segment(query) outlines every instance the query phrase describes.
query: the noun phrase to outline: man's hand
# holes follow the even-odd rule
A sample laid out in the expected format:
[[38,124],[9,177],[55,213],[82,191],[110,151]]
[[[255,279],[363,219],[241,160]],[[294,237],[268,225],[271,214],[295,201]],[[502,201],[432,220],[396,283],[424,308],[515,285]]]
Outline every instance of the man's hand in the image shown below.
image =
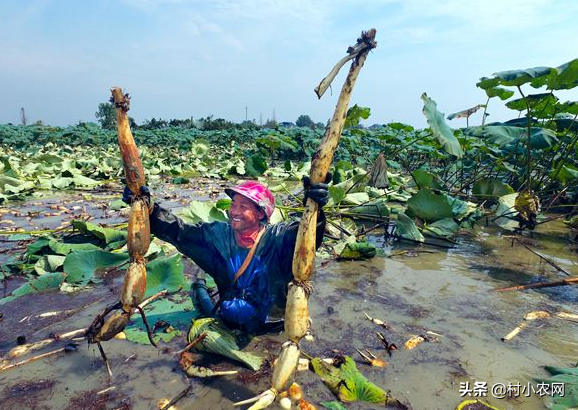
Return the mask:
[[311,184],[309,176],[304,176],[302,180],[304,189],[304,198],[303,202],[305,205],[307,198],[311,198],[314,201],[321,207],[325,206],[329,199],[328,183],[332,180],[332,174],[328,172],[325,179],[325,183]]
[[[151,198],[151,193],[150,189],[146,186],[142,186],[140,189],[140,193],[139,197],[143,197],[149,209],[149,214],[152,210],[153,204]],[[136,197],[126,184],[123,192],[122,201],[129,205],[133,203],[137,196]]]

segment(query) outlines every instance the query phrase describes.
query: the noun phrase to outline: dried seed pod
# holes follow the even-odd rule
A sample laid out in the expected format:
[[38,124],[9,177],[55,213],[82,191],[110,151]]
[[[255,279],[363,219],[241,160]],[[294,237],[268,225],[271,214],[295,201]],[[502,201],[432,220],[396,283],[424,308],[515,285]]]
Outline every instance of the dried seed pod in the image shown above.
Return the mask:
[[278,391],[283,391],[288,383],[291,379],[296,369],[300,354],[297,344],[290,342],[285,342],[282,347],[282,351],[276,364],[273,372],[272,381],[272,387]]
[[129,266],[126,272],[120,299],[123,306],[123,310],[130,313],[134,307],[136,307],[143,300],[146,289],[146,266],[143,260],[142,262],[132,262]]
[[308,295],[303,285],[291,282],[288,286],[285,323],[284,327],[289,339],[294,342],[298,342],[307,332],[310,326],[310,322],[308,308]]
[[132,204],[128,222],[127,235],[127,244],[129,255],[134,258],[142,258],[148,250],[150,243],[150,225],[148,207],[143,199],[138,199]]

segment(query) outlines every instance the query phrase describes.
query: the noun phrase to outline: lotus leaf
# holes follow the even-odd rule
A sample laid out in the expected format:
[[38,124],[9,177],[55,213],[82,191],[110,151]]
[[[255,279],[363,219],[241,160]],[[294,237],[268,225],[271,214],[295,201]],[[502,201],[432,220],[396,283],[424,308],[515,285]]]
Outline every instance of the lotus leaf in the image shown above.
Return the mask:
[[432,173],[422,169],[418,169],[411,174],[419,189],[420,188],[444,189],[444,185],[440,178],[436,175]]
[[578,58],[573,60],[556,68],[556,74],[548,81],[547,88],[550,90],[562,90],[571,89],[578,86]]
[[346,244],[344,248],[340,253],[339,257],[342,259],[355,260],[360,260],[373,258],[377,254],[376,247],[372,244],[364,241],[362,242],[351,242]]
[[64,281],[66,274],[59,272],[54,273],[47,273],[39,277],[34,279],[12,291],[10,295],[1,299],[0,300],[0,305],[4,304],[24,295],[58,289]]
[[82,233],[86,235],[92,235],[107,244],[111,244],[113,242],[119,242],[126,241],[126,237],[127,235],[126,231],[122,231],[110,228],[102,227],[92,223],[80,220],[73,220],[71,223],[74,228],[79,230]]
[[496,199],[501,196],[513,193],[514,191],[512,187],[505,183],[497,179],[493,178],[485,178],[475,182],[472,189],[472,194],[483,199],[489,198]]
[[515,209],[515,203],[518,193],[513,193],[511,194],[505,195],[498,198],[498,205],[495,211],[496,218],[494,220],[495,223],[502,228],[507,230],[512,231],[519,228],[519,222],[514,218],[519,214]]
[[167,257],[155,259],[147,264],[147,287],[145,296],[150,296],[165,289],[171,291],[175,291],[181,288],[188,291],[190,288],[190,284],[185,279],[183,275],[184,268],[182,262],[182,256],[178,253],[174,254],[174,255]]
[[425,188],[419,191],[410,198],[407,202],[408,208],[417,216],[426,222],[431,223],[443,219],[453,217],[452,207],[448,201],[448,197],[444,195],[436,194],[429,189]]
[[[578,405],[578,367],[566,368],[551,366],[545,366],[546,371],[552,375],[550,378],[535,378],[535,380],[538,384],[537,388],[542,387],[548,394],[548,408],[551,409],[558,410],[575,409]],[[556,394],[551,394],[555,384],[559,388],[563,383],[563,396],[560,395],[560,391]]]
[[419,242],[424,242],[424,237],[415,224],[413,220],[403,213],[399,213],[397,217],[396,230],[397,234],[401,237],[407,239]]
[[38,275],[42,275],[50,272],[54,272],[63,265],[66,256],[56,255],[45,255],[37,261],[34,266],[34,269]]
[[446,122],[443,114],[437,110],[437,105],[435,101],[430,98],[424,93],[421,98],[424,102],[423,112],[426,118],[434,136],[444,147],[446,151],[450,154],[460,158],[463,156],[463,151],[458,140],[454,135],[453,132]]
[[352,358],[348,356],[342,356],[339,364],[335,366],[324,362],[321,358],[312,358],[311,363],[313,370],[322,380],[326,385],[337,397],[340,401],[344,402],[363,401],[371,403],[390,404],[399,403],[396,399],[389,397],[385,391],[368,380],[363,375],[357,368]]
[[[554,69],[547,67],[537,67],[521,70],[512,70],[499,72],[494,74],[494,77],[499,79],[501,85],[508,86],[520,86],[524,84],[529,83],[541,78],[545,81],[545,77],[549,76]],[[539,84],[535,82],[534,84]]]
[[67,274],[66,279],[66,283],[84,286],[90,282],[96,282],[95,275],[101,271],[110,268],[120,266],[129,261],[128,254],[111,253],[103,250],[86,250],[68,254],[64,261],[64,272]]
[[320,402],[321,405],[326,408],[330,410],[347,410],[347,409],[344,405],[337,401],[329,402],[325,401],[327,402]]
[[558,171],[555,170],[551,172],[551,177],[558,180],[565,185],[569,183],[578,179],[578,168],[569,164],[565,164],[560,167]]
[[180,216],[185,221],[189,223],[208,222],[212,222],[216,221],[225,222],[229,220],[225,212],[218,208],[210,202],[202,201],[191,201],[188,208],[184,209]]
[[[162,298],[154,301],[145,308],[145,312],[148,324],[152,324],[162,321],[168,323],[169,326],[154,332],[153,339],[157,342],[162,341],[166,343],[178,336],[189,326],[191,319],[196,317],[200,314],[195,308],[191,299],[187,293],[181,293],[167,298]],[[126,327],[124,331],[128,340],[136,343],[148,345],[150,344],[141,315],[134,314],[131,318],[132,322]],[[147,284],[147,292],[149,292],[148,282]]]

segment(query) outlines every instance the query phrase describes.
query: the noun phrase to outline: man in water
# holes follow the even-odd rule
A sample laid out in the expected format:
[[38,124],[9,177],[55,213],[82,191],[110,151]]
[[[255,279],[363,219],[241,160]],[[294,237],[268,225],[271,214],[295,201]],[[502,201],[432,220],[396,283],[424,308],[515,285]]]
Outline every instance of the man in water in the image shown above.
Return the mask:
[[[258,332],[267,329],[267,319],[273,304],[284,306],[287,293],[287,285],[293,279],[292,262],[299,222],[269,224],[275,205],[273,195],[265,185],[255,181],[245,181],[233,188],[224,190],[232,200],[228,213],[229,222],[220,222],[188,224],[157,203],[150,205],[150,219],[151,233],[161,239],[174,245],[180,252],[193,260],[198,266],[216,281],[220,300],[212,310],[210,303],[202,303],[206,314],[217,313],[227,326],[250,332]],[[325,216],[322,208],[327,202],[329,197],[327,183],[311,185],[306,176],[303,181],[305,192],[305,199],[310,198],[319,204],[316,247],[321,244],[325,227]],[[126,186],[122,200],[130,204],[135,196]],[[141,194],[150,199],[150,191],[143,186]],[[210,300],[205,292],[204,301]]]

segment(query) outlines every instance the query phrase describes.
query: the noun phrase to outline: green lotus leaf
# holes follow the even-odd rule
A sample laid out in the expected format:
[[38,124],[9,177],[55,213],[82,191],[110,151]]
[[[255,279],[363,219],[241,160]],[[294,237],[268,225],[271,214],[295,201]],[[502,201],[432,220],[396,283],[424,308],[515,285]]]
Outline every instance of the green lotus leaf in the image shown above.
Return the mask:
[[171,256],[155,259],[147,264],[147,285],[145,297],[147,297],[166,289],[172,292],[181,288],[188,291],[190,288],[190,283],[183,277],[184,268],[182,262],[182,256],[177,253]]
[[218,208],[210,202],[202,201],[191,201],[188,208],[185,208],[182,212],[180,216],[185,222],[191,223],[220,221],[225,222],[229,220],[225,212]]
[[550,176],[555,179],[566,185],[567,184],[578,179],[578,168],[569,164],[565,164],[560,167],[559,171],[555,170],[551,172]]
[[88,235],[92,235],[107,244],[109,244],[113,242],[126,241],[127,233],[126,231],[122,231],[115,229],[102,227],[98,225],[88,222],[80,220],[73,220],[71,223],[75,229],[79,230],[83,234]]
[[356,192],[352,193],[348,193],[343,199],[342,202],[343,204],[356,205],[360,205],[369,202],[369,195],[365,192]]
[[373,258],[377,254],[376,248],[374,245],[365,241],[360,242],[353,242],[347,243],[343,249],[340,253],[339,258],[343,259],[352,260],[360,260]]
[[66,274],[59,272],[47,273],[24,284],[16,289],[8,296],[0,299],[0,306],[17,298],[28,294],[49,291],[58,289],[64,281]]
[[100,184],[100,182],[91,178],[81,175],[74,175],[72,179],[73,179],[73,184],[78,187],[90,187],[95,186]]
[[84,286],[90,282],[96,282],[95,275],[106,269],[114,267],[119,267],[129,261],[129,255],[124,253],[113,253],[104,251],[105,250],[88,250],[69,253],[64,260],[64,271],[67,275],[66,279],[66,283]]
[[445,238],[450,238],[454,236],[458,233],[459,229],[459,224],[452,218],[447,218],[436,221],[431,224],[426,224],[424,227],[424,233],[431,233],[435,236]]
[[495,211],[496,219],[495,217],[494,222],[503,229],[507,230],[512,231],[519,228],[519,222],[515,218],[518,214],[514,207],[515,203],[518,193],[514,193],[505,195],[498,198],[498,205]]
[[539,78],[543,78],[548,76],[552,73],[553,69],[549,67],[537,67],[521,70],[511,70],[499,72],[494,74],[494,77],[499,79],[501,85],[508,86],[520,86],[524,84],[532,82]]
[[353,214],[361,218],[366,217],[370,217],[384,219],[390,215],[390,211],[386,204],[386,202],[383,198],[379,198],[370,202],[365,203],[361,205],[355,206],[348,209],[347,214]]
[[51,180],[52,184],[53,187],[59,189],[65,189],[69,187],[73,182],[73,178],[67,177],[58,177],[60,178],[55,178]]
[[[527,139],[527,128],[499,125],[492,125],[480,127],[471,127],[465,130],[466,135],[473,135],[485,139],[490,143],[494,143],[500,146],[505,146],[518,143],[521,141],[525,142]],[[530,128],[530,147],[536,149],[542,149],[550,147],[555,144],[558,140],[555,132],[547,128],[535,127]]]
[[424,242],[424,237],[417,227],[413,220],[403,213],[397,214],[396,230],[397,234],[401,237],[418,242]]
[[347,410],[347,408],[339,402],[338,401],[334,401],[330,402],[326,401],[327,402],[320,402],[321,405],[326,408],[330,410]]
[[418,169],[414,171],[411,174],[419,189],[420,188],[444,189],[443,181],[436,175],[432,173],[422,169]]
[[499,99],[503,101],[508,99],[514,95],[514,91],[509,90],[501,87],[493,87],[485,90],[487,97],[489,98],[498,97]]
[[94,250],[101,249],[97,245],[90,243],[85,242],[83,243],[66,243],[60,242],[54,239],[49,241],[48,245],[53,252],[59,255],[66,255],[72,252],[86,250]]
[[340,401],[345,402],[363,401],[371,403],[377,403],[385,405],[399,403],[396,399],[389,397],[387,393],[381,388],[369,381],[357,368],[353,359],[348,356],[342,356],[341,364],[335,366],[324,362],[321,358],[312,358],[311,363],[313,370],[336,396]]
[[489,198],[496,199],[501,196],[513,193],[514,189],[507,184],[497,179],[493,178],[485,178],[475,182],[472,188],[472,194],[483,199]]
[[180,176],[180,177],[173,178],[172,183],[177,185],[182,184],[186,184],[190,182],[190,180],[189,178]]
[[459,158],[463,157],[463,151],[458,140],[454,135],[452,130],[446,123],[444,114],[438,111],[436,102],[428,97],[426,93],[423,93],[421,98],[424,102],[423,112],[431,129],[433,135],[449,154],[453,155]]
[[571,89],[578,86],[578,58],[571,61],[560,66],[556,68],[556,73],[552,77],[548,83],[547,88],[551,90],[562,90]]
[[529,108],[533,117],[542,118],[551,118],[556,112],[556,103],[558,102],[558,98],[552,94],[548,93],[544,93],[540,94],[531,94],[523,98],[512,100],[506,103],[507,107],[520,112],[525,111]]
[[37,261],[34,266],[34,269],[38,275],[42,275],[50,272],[54,272],[58,270],[58,268],[62,266],[65,260],[65,256],[59,255],[45,255]]
[[371,113],[370,107],[361,107],[356,104],[348,109],[344,125],[344,129],[354,127],[358,125],[361,119],[368,119]]
[[445,195],[436,194],[429,189],[425,188],[419,191],[410,198],[407,202],[408,207],[416,216],[428,223],[432,223],[439,220],[453,217],[452,206],[448,203],[448,199]]
[[258,155],[254,155],[246,159],[245,167],[247,175],[255,178],[260,176],[264,174],[264,173],[268,168],[267,161],[262,156]]
[[[178,336],[189,327],[192,318],[198,317],[199,313],[195,308],[189,295],[185,293],[181,293],[167,298],[160,298],[154,301],[145,307],[145,312],[149,326],[161,321],[171,325],[155,331],[153,338],[157,344],[159,341],[168,342]],[[135,314],[131,318],[131,323],[126,327],[124,331],[128,340],[136,343],[149,345],[150,343],[141,315]],[[147,282],[147,292],[149,289]]]

